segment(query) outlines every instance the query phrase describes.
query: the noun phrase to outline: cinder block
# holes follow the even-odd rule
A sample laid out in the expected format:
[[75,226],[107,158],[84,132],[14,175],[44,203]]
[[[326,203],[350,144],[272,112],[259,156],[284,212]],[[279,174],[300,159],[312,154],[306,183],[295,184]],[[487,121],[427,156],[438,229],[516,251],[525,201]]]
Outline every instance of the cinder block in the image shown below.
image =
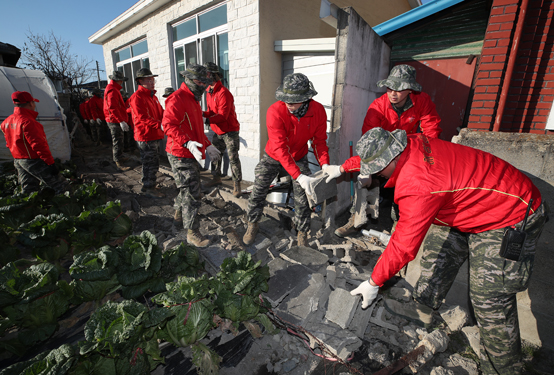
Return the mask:
[[321,170],[310,176],[315,179],[311,184],[311,186],[314,192],[313,196],[308,196],[310,203],[312,207],[324,201],[337,195],[337,187],[336,180],[334,179],[328,183],[324,182],[328,176]]
[[329,320],[335,323],[344,329],[348,327],[355,313],[358,302],[358,298],[351,295],[347,290],[338,288],[333,291],[329,297],[327,312],[325,317]]

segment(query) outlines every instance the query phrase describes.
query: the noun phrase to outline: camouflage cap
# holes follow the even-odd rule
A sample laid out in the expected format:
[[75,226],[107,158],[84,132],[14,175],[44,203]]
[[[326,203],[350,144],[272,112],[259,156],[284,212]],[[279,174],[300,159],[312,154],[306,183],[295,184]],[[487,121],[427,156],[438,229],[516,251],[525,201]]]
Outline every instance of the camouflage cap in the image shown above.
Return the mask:
[[276,89],[276,99],[288,103],[299,103],[307,101],[317,94],[313,86],[312,82],[309,81],[308,77],[301,73],[294,73],[286,76],[283,81],[283,84]]
[[203,65],[206,67],[207,71],[211,73],[215,73],[220,74],[220,70],[218,65],[212,62],[208,62]]
[[364,134],[356,144],[356,150],[361,159],[360,174],[365,176],[377,173],[381,171],[387,167],[395,157],[399,155],[405,148],[407,144],[407,136],[406,131],[398,129],[391,132],[378,127],[371,129]]
[[136,80],[143,78],[156,77],[159,75],[154,75],[149,68],[142,68],[138,70],[136,74],[135,80]]
[[109,76],[110,81],[111,80],[120,81],[126,81],[129,79],[123,75],[123,72],[119,71],[114,71],[112,75]]
[[387,87],[395,91],[409,90],[419,91],[423,90],[420,84],[416,82],[416,70],[414,67],[407,65],[398,65],[393,67],[387,79],[383,80],[377,82],[377,86],[382,87]]
[[166,98],[170,95],[175,91],[172,87],[167,87],[166,89],[165,87],[164,94],[163,93],[162,97]]
[[197,64],[191,64],[183,71],[178,72],[184,77],[193,80],[198,80],[206,84],[211,84],[212,80],[208,76],[208,72],[205,66]]

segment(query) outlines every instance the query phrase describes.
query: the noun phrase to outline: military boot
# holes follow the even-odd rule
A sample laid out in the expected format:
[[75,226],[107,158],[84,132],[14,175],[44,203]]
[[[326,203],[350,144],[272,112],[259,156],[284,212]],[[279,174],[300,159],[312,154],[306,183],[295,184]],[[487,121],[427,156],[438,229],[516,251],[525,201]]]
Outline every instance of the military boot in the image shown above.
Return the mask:
[[237,198],[241,196],[241,190],[242,192],[241,185],[241,181],[234,181],[234,188],[232,194]]
[[206,187],[211,187],[222,184],[222,181],[220,176],[218,175],[214,175],[211,181],[205,184]]
[[308,247],[308,234],[307,232],[299,231],[297,235],[297,245],[299,246]]
[[249,245],[253,243],[256,237],[258,230],[258,225],[257,221],[256,223],[249,222],[248,225],[247,230],[243,238],[243,241],[245,245]]
[[129,166],[126,166],[119,161],[115,162],[118,169],[120,169],[122,171],[127,171],[131,169]]
[[207,239],[203,236],[202,235],[198,229],[188,229],[187,236],[187,242],[197,247],[202,248],[207,247],[209,243],[209,239]]
[[177,227],[181,227],[183,223],[182,211],[179,207],[175,212],[173,220],[173,224]]
[[432,324],[433,309],[427,306],[412,300],[409,302],[402,302],[392,299],[385,298],[384,303],[385,308],[392,314],[399,316],[425,328],[430,328]]
[[352,235],[357,233],[358,231],[359,230],[354,227],[355,216],[353,213],[345,225],[341,227],[336,229],[334,233],[337,236],[342,238],[348,236]]

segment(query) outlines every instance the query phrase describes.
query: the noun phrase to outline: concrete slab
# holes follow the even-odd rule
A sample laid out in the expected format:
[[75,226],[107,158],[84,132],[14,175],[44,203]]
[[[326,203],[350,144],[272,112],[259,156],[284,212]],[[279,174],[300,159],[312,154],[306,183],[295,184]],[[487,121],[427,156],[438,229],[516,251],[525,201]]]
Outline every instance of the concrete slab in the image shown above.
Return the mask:
[[317,310],[319,306],[319,297],[323,288],[329,288],[323,275],[315,272],[306,279],[307,285],[300,283],[290,293],[274,310],[278,315],[285,318],[285,320],[297,325],[303,325],[305,320],[312,312]]
[[310,205],[313,207],[321,203],[330,198],[337,196],[337,186],[336,179],[334,179],[328,183],[326,183],[326,179],[328,176],[321,170],[309,176],[315,179],[310,184],[314,192],[313,196],[309,196]]
[[290,249],[283,252],[283,255],[315,271],[319,270],[323,266],[327,264],[329,258],[324,254],[314,249],[306,247],[299,246],[295,246]]
[[363,188],[361,189],[357,189],[355,195],[354,203],[353,204],[355,208],[354,225],[357,229],[358,228],[368,222],[367,211],[368,202],[367,204],[368,189]]
[[[312,349],[319,348],[322,350],[324,356],[329,356],[327,353],[337,356],[343,360],[345,360],[362,345],[362,341],[355,335],[351,331],[340,329],[332,323],[311,322],[305,328],[310,339],[310,346]],[[324,345],[323,349],[320,347],[320,343]]]
[[219,246],[215,245],[208,247],[204,249],[199,249],[200,253],[206,260],[208,262],[217,270],[218,270],[225,259],[231,256],[230,253]]
[[349,291],[341,288],[337,288],[331,293],[329,297],[327,311],[325,316],[328,320],[333,322],[340,326],[341,328],[346,329],[349,325],[355,313],[358,303],[358,297],[352,296]]
[[365,309],[365,310],[361,308],[361,303],[358,303],[354,314],[347,329],[354,333],[360,338],[362,339],[369,324],[373,308],[370,307]]
[[290,294],[293,289],[299,285],[306,287],[309,285],[309,281],[311,277],[312,271],[301,265],[292,265],[279,258],[276,258],[268,263],[271,277],[268,282],[269,289],[265,295],[276,307],[286,296]]

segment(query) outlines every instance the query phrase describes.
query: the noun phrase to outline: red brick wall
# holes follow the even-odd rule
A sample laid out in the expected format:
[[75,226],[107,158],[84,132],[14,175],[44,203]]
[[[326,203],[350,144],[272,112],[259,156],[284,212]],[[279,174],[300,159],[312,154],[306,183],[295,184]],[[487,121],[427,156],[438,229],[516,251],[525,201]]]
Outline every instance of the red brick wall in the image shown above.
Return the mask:
[[[554,2],[550,0],[529,0],[528,8],[506,103],[499,131],[547,134],[554,132],[544,130],[554,97],[554,56],[553,52],[554,30],[551,26],[554,9]],[[521,0],[494,0],[482,51],[481,62],[475,83],[475,90],[468,123],[468,128],[487,131],[493,129],[496,114],[518,17]]]

